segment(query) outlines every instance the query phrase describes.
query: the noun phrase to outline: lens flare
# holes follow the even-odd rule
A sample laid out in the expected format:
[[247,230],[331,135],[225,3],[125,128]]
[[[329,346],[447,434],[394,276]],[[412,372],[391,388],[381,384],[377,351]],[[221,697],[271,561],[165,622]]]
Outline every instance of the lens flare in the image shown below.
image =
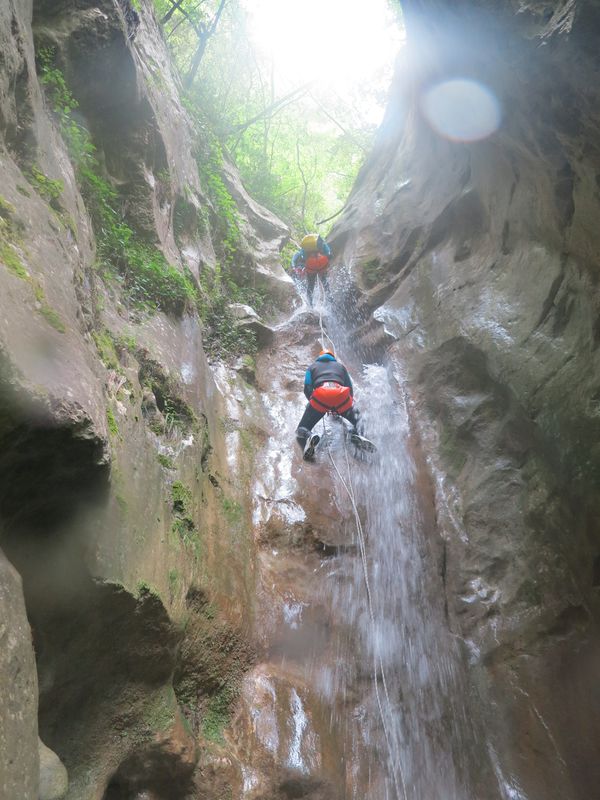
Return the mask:
[[434,130],[440,135],[451,140],[470,142],[486,138],[498,129],[501,121],[501,110],[500,103],[490,89],[475,81],[464,79],[451,79],[438,84],[428,89],[422,97],[421,106],[425,116]]

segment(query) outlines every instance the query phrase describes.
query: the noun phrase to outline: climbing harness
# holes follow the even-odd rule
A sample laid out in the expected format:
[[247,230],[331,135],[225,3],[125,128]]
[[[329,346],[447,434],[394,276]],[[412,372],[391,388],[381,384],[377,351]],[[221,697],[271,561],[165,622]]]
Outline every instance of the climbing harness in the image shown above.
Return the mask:
[[[383,661],[378,647],[373,647],[373,681],[378,709],[387,749],[392,776],[397,800],[407,800],[406,786],[402,767],[400,763],[396,767],[390,734],[386,722],[381,699],[379,685],[379,676],[381,676],[381,681],[389,710],[392,711],[392,705],[388,689]],[[375,618],[369,576],[365,536],[357,506],[354,488],[352,481],[350,464],[346,440],[344,437],[344,449],[347,472],[347,480],[345,480],[331,452],[331,446],[327,446],[328,455],[332,465],[341,483],[349,498],[354,514],[366,592],[369,618],[373,633],[373,642],[377,642]],[[324,330],[321,310],[319,310],[319,322],[321,333],[321,347],[326,350],[325,338],[329,341],[335,354],[335,344]],[[326,432],[325,417],[322,421],[324,433]]]
[[342,414],[350,409],[353,404],[353,399],[350,392],[350,387],[342,385],[334,381],[328,381],[316,387],[312,393],[309,401],[311,406],[318,412]]

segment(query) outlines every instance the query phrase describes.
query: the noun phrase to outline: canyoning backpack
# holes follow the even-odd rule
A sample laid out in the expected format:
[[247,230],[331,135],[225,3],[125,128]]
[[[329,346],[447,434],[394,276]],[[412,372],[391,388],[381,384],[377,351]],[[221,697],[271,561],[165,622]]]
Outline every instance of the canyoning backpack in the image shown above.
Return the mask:
[[308,256],[305,261],[305,265],[307,273],[315,273],[320,272],[329,266],[329,258],[322,254],[318,253],[313,255]]
[[316,411],[324,413],[328,412],[342,414],[349,410],[353,405],[353,399],[350,388],[333,381],[328,381],[316,387],[310,398],[310,404]]

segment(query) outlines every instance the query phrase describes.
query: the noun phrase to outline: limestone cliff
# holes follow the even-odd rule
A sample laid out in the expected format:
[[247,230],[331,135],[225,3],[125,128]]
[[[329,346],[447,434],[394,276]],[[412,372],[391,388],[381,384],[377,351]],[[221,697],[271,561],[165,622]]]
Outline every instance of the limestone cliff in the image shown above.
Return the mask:
[[[37,695],[41,739],[65,762],[71,798],[129,797],[167,785],[170,797],[186,796],[193,782],[198,738],[217,747],[244,674],[255,660],[254,565],[247,490],[251,452],[225,443],[232,429],[222,397],[231,387],[217,384],[205,353],[210,314],[207,297],[227,264],[233,283],[258,293],[267,287],[281,307],[290,301],[292,283],[278,264],[278,252],[287,235],[286,226],[247,195],[237,175],[208,134],[185,112],[151,4],[112,0],[59,2],[9,0],[0,7],[0,441],[0,545],[20,574],[32,633],[25,621],[20,581],[12,566],[2,566],[2,682],[11,692],[2,702],[0,791],[7,800],[38,800]],[[50,797],[63,777],[42,749],[41,796]],[[212,332],[215,348],[222,332],[235,344],[234,318],[229,317],[229,330]],[[235,236],[235,257],[226,249]]]
[[[600,297],[598,292],[600,133],[598,113],[598,53],[600,10],[595,2],[544,3],[428,2],[404,2],[408,45],[399,59],[386,118],[330,241],[351,271],[355,289],[348,299],[349,324],[361,341],[364,360],[388,357],[400,364],[435,482],[440,579],[434,591],[444,595],[448,627],[462,641],[480,706],[485,712],[488,747],[503,797],[580,798],[592,796],[599,781],[597,750],[600,720],[596,679],[600,654],[597,634],[600,537],[597,488],[600,469],[598,397]],[[496,96],[501,108],[500,129],[477,141],[454,141],[434,130],[425,113],[425,99],[430,88],[450,79],[472,80]]]

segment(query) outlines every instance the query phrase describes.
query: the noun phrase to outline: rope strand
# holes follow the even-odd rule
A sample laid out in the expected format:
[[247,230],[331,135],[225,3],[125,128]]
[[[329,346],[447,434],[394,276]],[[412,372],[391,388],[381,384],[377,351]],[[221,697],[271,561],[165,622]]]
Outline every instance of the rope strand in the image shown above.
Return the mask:
[[[344,437],[344,448],[348,478],[346,482],[333,456],[329,445],[327,448],[328,456],[339,479],[350,500],[354,515],[367,599],[369,618],[373,633],[373,681],[378,709],[388,753],[397,800],[407,800],[406,786],[403,772],[400,762],[398,766],[398,772],[400,777],[401,791],[398,779],[391,740],[386,721],[379,689],[379,676],[380,674],[388,707],[391,713],[392,706],[387,684],[384,667],[376,636],[376,624],[369,575],[365,536],[356,501],[354,487],[352,483],[351,472],[347,443]],[[326,337],[333,347],[335,354],[335,344],[324,330],[321,310],[319,310],[319,322],[321,333],[321,346],[325,349],[324,341]],[[324,416],[322,429],[326,432]]]

